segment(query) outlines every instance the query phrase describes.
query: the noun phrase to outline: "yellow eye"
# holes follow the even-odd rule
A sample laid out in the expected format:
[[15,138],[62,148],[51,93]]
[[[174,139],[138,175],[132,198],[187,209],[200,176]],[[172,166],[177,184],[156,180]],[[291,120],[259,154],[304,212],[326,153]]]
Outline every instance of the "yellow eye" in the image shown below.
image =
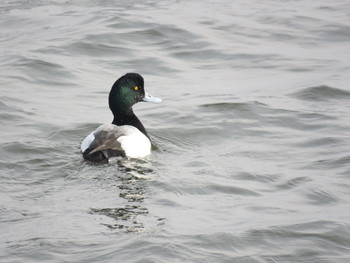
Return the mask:
[[137,86],[135,86],[134,89],[136,91],[140,88]]

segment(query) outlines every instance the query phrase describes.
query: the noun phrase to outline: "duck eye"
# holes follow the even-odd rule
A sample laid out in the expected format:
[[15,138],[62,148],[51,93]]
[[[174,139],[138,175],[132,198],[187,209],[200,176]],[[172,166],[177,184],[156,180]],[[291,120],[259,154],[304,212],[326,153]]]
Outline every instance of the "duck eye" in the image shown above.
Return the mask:
[[137,87],[136,85],[133,89],[136,91],[139,89],[138,85]]

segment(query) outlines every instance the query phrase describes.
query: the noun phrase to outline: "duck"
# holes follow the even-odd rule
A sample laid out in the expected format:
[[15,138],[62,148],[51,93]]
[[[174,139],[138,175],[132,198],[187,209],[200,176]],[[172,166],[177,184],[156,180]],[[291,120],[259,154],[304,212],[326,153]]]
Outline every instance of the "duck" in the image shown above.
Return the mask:
[[114,117],[112,123],[103,124],[93,131],[82,141],[80,149],[84,159],[89,162],[95,164],[107,164],[110,158],[119,156],[129,158],[143,158],[147,156],[151,153],[151,142],[148,134],[144,126],[134,113],[132,107],[135,104],[142,101],[144,102],[159,103],[163,100],[147,93],[144,88],[144,79],[139,73],[127,73],[115,81],[109,93],[109,107],[112,112]]

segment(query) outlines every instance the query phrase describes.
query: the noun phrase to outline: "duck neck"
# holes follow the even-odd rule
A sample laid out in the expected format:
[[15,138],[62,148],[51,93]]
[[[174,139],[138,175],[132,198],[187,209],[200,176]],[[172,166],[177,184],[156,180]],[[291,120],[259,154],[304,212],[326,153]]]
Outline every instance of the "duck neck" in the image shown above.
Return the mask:
[[141,131],[147,138],[148,136],[148,135],[145,128],[144,127],[141,122],[133,112],[131,108],[129,114],[117,115],[119,114],[114,114],[114,118],[112,124],[119,126],[126,125],[130,125],[135,127]]

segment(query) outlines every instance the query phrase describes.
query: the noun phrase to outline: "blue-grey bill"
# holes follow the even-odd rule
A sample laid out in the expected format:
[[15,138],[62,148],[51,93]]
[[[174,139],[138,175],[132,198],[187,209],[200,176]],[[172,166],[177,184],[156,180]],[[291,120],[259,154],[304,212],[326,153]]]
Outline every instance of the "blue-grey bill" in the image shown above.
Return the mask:
[[143,101],[148,102],[154,103],[158,103],[162,102],[162,99],[155,97],[151,95],[146,92],[144,97],[143,100]]

